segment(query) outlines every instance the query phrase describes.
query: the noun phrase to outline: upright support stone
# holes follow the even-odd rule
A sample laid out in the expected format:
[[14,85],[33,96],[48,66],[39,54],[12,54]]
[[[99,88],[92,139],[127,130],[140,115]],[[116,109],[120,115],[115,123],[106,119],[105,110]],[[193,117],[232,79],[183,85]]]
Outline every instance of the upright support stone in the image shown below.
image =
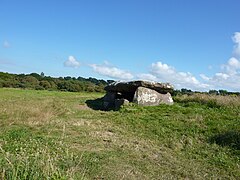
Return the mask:
[[123,105],[128,105],[129,103],[129,101],[125,99],[121,98],[123,99],[115,99],[115,110],[121,109],[119,108]]
[[115,103],[116,95],[118,93],[114,92],[107,92],[105,96],[103,98],[103,105],[104,109],[107,109],[115,107]]
[[173,100],[170,93],[165,94],[161,94],[154,90],[142,87],[138,87],[134,95],[133,102],[139,105],[146,106],[155,106],[161,104],[169,104],[169,105],[173,104]]

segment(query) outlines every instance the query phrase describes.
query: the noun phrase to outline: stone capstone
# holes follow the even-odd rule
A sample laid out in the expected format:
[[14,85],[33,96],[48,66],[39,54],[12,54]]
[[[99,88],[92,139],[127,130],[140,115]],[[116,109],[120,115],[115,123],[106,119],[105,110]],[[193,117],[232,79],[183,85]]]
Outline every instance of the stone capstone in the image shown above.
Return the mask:
[[114,82],[104,88],[107,92],[105,96],[103,98],[103,105],[104,109],[118,109],[123,105],[130,103],[128,102],[133,102],[139,105],[148,106],[153,106],[158,105],[163,103],[165,104],[169,104],[169,105],[173,104],[173,100],[170,93],[173,91],[173,86],[168,83],[161,83],[145,81],[131,81],[127,82]]
[[174,88],[171,84],[167,83],[162,83],[146,81],[135,81],[123,82],[119,81],[121,82],[114,82],[109,85],[105,87],[105,89],[108,93],[109,91],[114,92],[135,92],[138,87],[143,87],[151,89],[164,94],[168,92],[172,92]]

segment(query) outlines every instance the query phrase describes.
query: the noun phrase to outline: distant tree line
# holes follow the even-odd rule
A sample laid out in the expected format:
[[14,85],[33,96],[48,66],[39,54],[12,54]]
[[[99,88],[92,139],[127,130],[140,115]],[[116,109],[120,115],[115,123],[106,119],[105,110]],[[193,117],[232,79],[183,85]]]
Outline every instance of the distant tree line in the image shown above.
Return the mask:
[[174,90],[173,94],[176,95],[183,95],[185,94],[190,95],[196,93],[208,94],[213,95],[224,95],[222,96],[229,95],[235,95],[240,96],[240,92],[230,92],[226,90],[210,90],[207,92],[192,91],[192,90],[184,88],[180,89],[182,90]]
[[[68,76],[66,77],[60,77],[56,78],[48,76],[45,76],[43,72],[39,74],[38,73],[24,74],[12,74],[8,73],[0,72],[0,88],[4,87],[11,88],[36,89],[34,90],[55,90],[75,92],[84,92],[82,91],[91,92],[104,92],[104,87],[109,84],[115,81],[111,80],[107,80],[107,81],[101,79],[101,80],[94,78],[91,77],[87,78],[79,77],[77,78]],[[183,88],[179,90],[174,90],[172,94],[175,95],[183,95],[185,94],[190,95],[196,93],[200,93],[216,95],[239,95],[240,97],[240,92],[230,92],[226,90],[210,90],[207,92],[203,92],[193,91],[189,89]]]
[[107,80],[107,81],[94,78],[91,77],[87,78],[79,77],[77,78],[68,76],[66,77],[62,77],[56,78],[48,76],[45,76],[43,72],[40,74],[35,73],[27,74],[12,74],[8,73],[0,72],[0,88],[2,87],[15,88],[32,89],[39,90],[58,90],[62,91],[79,92],[83,91],[90,92],[104,92],[104,87],[108,84],[114,81],[112,80]]

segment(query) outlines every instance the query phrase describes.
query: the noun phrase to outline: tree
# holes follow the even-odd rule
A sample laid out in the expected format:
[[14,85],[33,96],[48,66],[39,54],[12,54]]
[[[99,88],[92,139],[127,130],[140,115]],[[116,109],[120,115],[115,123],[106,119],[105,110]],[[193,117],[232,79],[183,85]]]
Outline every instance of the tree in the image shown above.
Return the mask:
[[50,89],[51,87],[51,85],[48,81],[44,80],[39,82],[41,83],[39,85],[43,87],[45,89]]
[[216,90],[209,90],[209,94],[216,95],[218,95],[218,91]]
[[64,80],[69,80],[73,79],[69,76],[65,77],[64,76]]
[[219,90],[219,94],[224,96],[228,94],[228,91],[226,90]]
[[42,72],[41,71],[41,76],[42,78],[45,77],[44,73]]
[[190,89],[182,88],[181,91],[182,94],[192,94],[193,93]]
[[28,88],[34,88],[35,89],[39,84],[39,82],[37,78],[32,76],[28,76],[30,75],[26,76],[22,79],[22,83],[24,83],[27,89]]
[[[42,78],[39,74],[35,73],[32,73],[28,75],[36,78],[36,79],[41,80]],[[25,74],[25,76],[26,76],[26,75]]]
[[84,91],[91,92],[104,92],[104,87],[109,83],[114,81],[110,80],[106,81],[90,77],[88,78],[79,77],[77,78],[68,76],[63,78],[62,77],[56,78],[51,77],[49,76],[45,76],[43,72],[40,73],[42,74],[33,73],[25,75],[26,74],[12,74],[8,73],[0,72],[0,87],[22,88],[29,88],[38,90],[42,90],[46,89],[51,90],[60,90],[76,92]]

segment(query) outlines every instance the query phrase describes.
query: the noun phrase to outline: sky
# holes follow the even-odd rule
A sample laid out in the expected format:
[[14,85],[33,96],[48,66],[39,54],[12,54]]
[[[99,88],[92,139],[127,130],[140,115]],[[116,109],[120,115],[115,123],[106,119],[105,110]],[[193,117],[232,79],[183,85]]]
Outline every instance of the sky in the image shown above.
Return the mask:
[[43,0],[39,1],[25,0],[0,0],[0,71],[12,73],[43,73],[48,76],[61,77],[69,76],[76,77],[92,77],[100,79],[108,79],[129,81],[134,80],[147,80],[161,82],[168,82],[174,85],[176,89],[186,88],[194,90],[205,91],[212,89],[225,89],[231,91],[240,91],[240,0],[203,0],[199,1],[187,0]]

